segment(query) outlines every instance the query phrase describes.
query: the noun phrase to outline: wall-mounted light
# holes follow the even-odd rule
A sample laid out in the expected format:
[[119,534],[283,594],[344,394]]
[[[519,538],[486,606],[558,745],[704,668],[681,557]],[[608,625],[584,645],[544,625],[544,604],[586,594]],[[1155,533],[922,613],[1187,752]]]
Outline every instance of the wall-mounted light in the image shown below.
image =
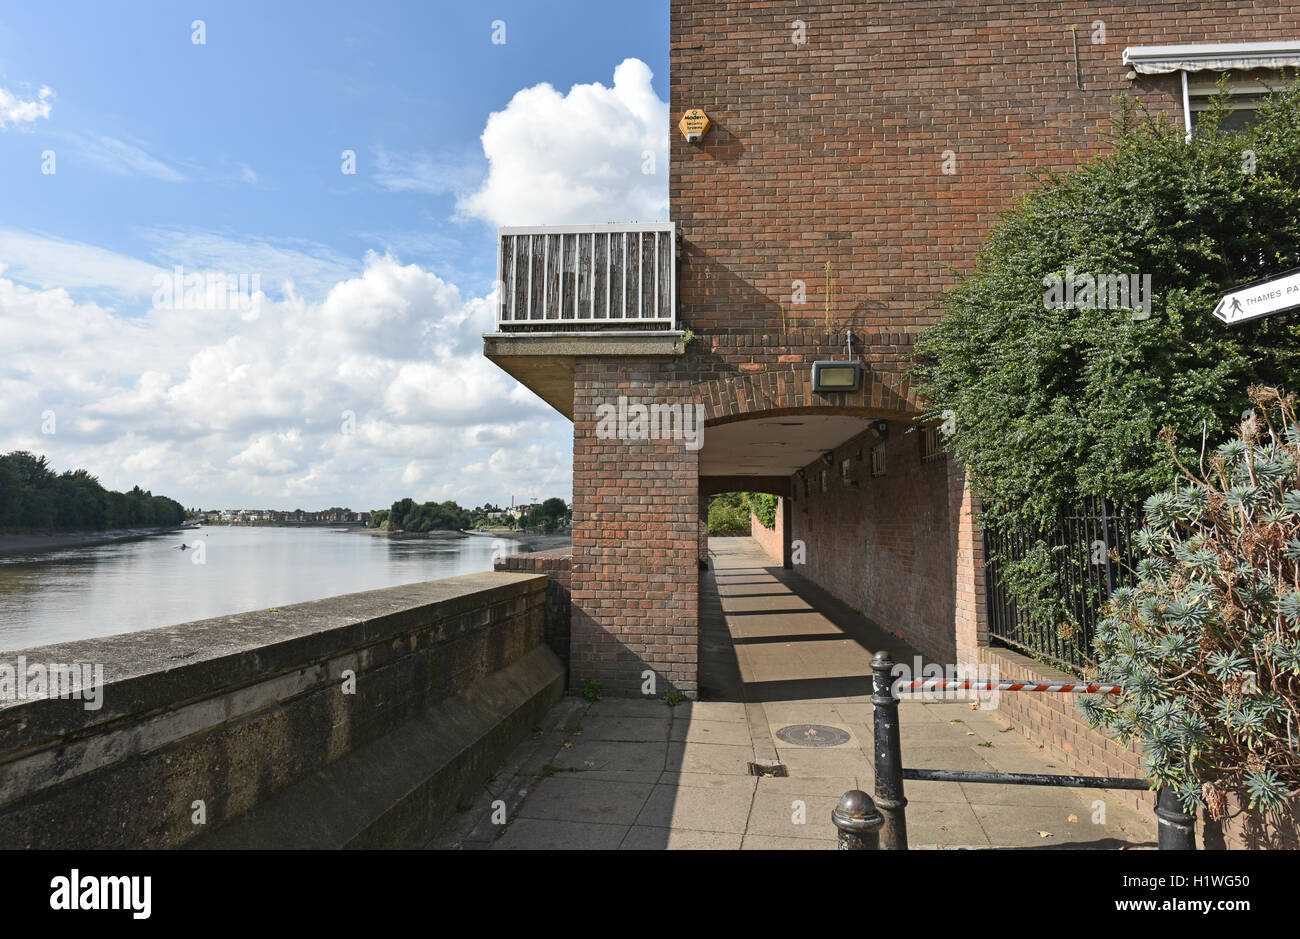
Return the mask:
[[887,421],[883,420],[879,420],[872,423],[871,430],[878,440],[883,441],[888,437],[889,429],[889,425]]
[[856,391],[860,388],[862,379],[862,367],[859,361],[844,361],[826,360],[814,362],[812,376],[813,391],[819,393],[846,392]]
[[834,455],[832,451],[826,451],[821,456],[822,461],[828,466],[832,466],[834,463]]

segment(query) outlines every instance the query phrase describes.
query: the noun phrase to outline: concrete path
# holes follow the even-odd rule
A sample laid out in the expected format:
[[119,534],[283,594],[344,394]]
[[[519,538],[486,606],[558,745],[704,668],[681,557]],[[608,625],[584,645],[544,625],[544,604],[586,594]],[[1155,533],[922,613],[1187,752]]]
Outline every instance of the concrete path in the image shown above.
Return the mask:
[[[712,570],[701,581],[702,655],[701,701],[668,706],[663,700],[565,698],[428,846],[432,848],[495,849],[834,849],[836,836],[829,813],[846,789],[873,790],[868,676],[873,649],[888,648],[899,661],[910,661],[914,652],[802,578],[776,567],[751,538],[711,539]],[[912,847],[1132,848],[1154,846],[1156,826],[1102,791],[946,783],[907,783],[909,841]],[[973,709],[971,701],[904,701],[900,707],[904,763],[911,767],[1058,773],[1066,772],[989,710]],[[750,775],[754,763],[784,765],[787,777]]]

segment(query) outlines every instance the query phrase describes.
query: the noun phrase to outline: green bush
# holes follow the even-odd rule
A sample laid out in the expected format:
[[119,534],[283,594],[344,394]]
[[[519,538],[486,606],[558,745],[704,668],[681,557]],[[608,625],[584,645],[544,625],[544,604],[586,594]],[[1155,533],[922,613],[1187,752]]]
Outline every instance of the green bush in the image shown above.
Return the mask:
[[711,497],[708,510],[708,533],[746,532],[750,531],[749,510],[745,502],[743,493],[726,493]]
[[747,532],[751,531],[751,512],[767,528],[775,527],[775,516],[778,497],[763,493],[733,492],[712,496],[709,503],[708,520],[710,533]]
[[1146,524],[1134,538],[1144,556],[1137,566],[1135,586],[1118,589],[1104,608],[1095,640],[1100,680],[1123,685],[1121,696],[1088,695],[1080,704],[1089,721],[1125,739],[1142,741],[1145,769],[1155,783],[1173,786],[1186,807],[1206,805],[1214,818],[1223,818],[1228,791],[1243,795],[1250,806],[1272,814],[1281,813],[1288,795],[1300,788],[1300,438],[1293,395],[1283,397],[1271,389],[1250,388],[1251,401],[1259,408],[1244,419],[1235,437],[1185,468],[1170,430],[1162,433],[1181,477],[1177,485],[1146,500]]
[[746,493],[746,506],[766,528],[771,529],[775,527],[775,514],[778,501],[778,496],[763,493]]
[[[1013,207],[988,238],[972,275],[943,298],[943,316],[919,335],[911,372],[928,407],[927,417],[943,422],[945,448],[965,467],[981,499],[986,523],[1039,536],[1088,496],[1105,496],[1118,505],[1133,505],[1175,481],[1158,436],[1160,427],[1172,425],[1184,441],[1225,435],[1247,404],[1245,389],[1251,384],[1300,388],[1300,316],[1283,314],[1228,327],[1210,314],[1222,293],[1238,285],[1300,265],[1300,86],[1266,98],[1252,128],[1238,134],[1219,132],[1227,96],[1218,97],[1189,145],[1181,127],[1122,98],[1110,138],[1114,150],[1070,172],[1048,175]],[[1053,276],[1095,276],[1150,275],[1149,312],[1105,304],[1058,306],[1048,297]],[[1039,570],[1000,558],[1008,586],[1039,629],[1055,629],[1069,615]],[[1195,457],[1191,442],[1177,452],[1184,462]]]

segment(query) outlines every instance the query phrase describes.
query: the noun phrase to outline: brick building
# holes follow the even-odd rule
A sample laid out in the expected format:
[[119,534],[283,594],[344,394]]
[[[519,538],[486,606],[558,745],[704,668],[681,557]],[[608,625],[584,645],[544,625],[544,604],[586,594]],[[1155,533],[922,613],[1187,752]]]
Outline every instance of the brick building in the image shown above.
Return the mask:
[[[1298,60],[1300,2],[1151,2],[1099,7],[1069,2],[974,2],[862,4],[812,0],[784,4],[677,0],[672,5],[671,108],[674,124],[690,109],[703,109],[712,126],[697,142],[672,129],[670,224],[502,229],[500,244],[502,295],[497,330],[485,337],[485,354],[574,421],[571,676],[599,679],[606,693],[636,693],[648,669],[662,690],[698,691],[698,575],[702,514],[709,494],[737,489],[780,495],[780,559],[938,661],[976,662],[991,656],[984,627],[982,542],[963,471],[935,449],[934,434],[917,429],[918,400],[903,371],[914,336],[937,315],[938,298],[967,270],[997,217],[1030,183],[1028,172],[1068,168],[1101,151],[1115,95],[1128,91],[1192,129],[1207,88],[1225,70],[1247,78]],[[860,389],[815,392],[812,363],[837,359],[861,363]]]

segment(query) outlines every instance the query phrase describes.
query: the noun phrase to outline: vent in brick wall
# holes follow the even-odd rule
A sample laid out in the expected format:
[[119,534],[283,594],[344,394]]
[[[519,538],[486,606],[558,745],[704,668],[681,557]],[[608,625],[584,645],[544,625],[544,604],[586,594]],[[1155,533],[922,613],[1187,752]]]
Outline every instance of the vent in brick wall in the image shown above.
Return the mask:
[[939,437],[939,426],[922,428],[920,432],[921,460],[924,463],[932,462],[939,459],[942,455]]

